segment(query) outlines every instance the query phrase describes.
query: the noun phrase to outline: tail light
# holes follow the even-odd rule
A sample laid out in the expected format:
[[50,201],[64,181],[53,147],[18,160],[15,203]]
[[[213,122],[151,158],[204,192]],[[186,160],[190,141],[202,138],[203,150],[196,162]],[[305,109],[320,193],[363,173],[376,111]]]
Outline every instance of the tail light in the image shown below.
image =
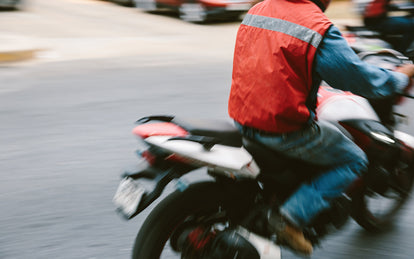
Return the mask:
[[156,156],[152,154],[149,150],[145,150],[139,153],[139,155],[146,161],[147,161],[150,166],[153,166],[156,162]]
[[356,36],[355,34],[350,32],[347,32],[343,34],[345,39],[346,40],[348,44],[352,45],[352,44],[356,43]]
[[[161,150],[156,150],[148,145],[145,141],[146,138],[154,136],[164,136],[179,137],[188,135],[188,132],[179,126],[173,123],[169,122],[157,122],[153,123],[140,124],[133,129],[133,134],[139,137],[139,149],[136,153],[152,166],[156,164],[157,160],[163,159],[171,154],[166,154]],[[169,160],[174,161],[174,159],[172,158]]]

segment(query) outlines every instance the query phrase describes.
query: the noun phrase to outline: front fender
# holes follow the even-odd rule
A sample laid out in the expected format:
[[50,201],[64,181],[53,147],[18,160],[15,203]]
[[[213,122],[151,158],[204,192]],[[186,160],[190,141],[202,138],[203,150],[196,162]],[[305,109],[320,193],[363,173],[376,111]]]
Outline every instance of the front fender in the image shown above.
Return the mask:
[[408,146],[414,150],[414,137],[406,133],[396,130],[394,132],[394,136],[398,139],[403,142]]

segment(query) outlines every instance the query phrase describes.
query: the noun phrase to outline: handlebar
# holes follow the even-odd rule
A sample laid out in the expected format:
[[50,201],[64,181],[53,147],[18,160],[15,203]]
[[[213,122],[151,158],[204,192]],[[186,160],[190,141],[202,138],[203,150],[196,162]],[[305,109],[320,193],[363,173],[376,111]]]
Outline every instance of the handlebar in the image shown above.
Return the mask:
[[398,92],[397,95],[408,98],[413,99],[414,99],[414,95],[412,95],[408,93],[404,93]]

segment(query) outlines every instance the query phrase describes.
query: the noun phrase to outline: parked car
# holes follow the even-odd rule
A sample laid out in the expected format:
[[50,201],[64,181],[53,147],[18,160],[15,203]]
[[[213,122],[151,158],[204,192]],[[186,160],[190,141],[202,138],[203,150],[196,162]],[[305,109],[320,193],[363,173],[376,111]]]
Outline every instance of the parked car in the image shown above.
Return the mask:
[[202,22],[219,19],[236,19],[249,10],[254,2],[258,0],[133,0],[136,7],[146,11],[157,11],[163,9],[167,9],[176,11],[182,20],[192,22]]
[[14,9],[18,8],[22,1],[20,0],[0,0],[0,8],[13,9]]
[[110,1],[121,5],[128,6],[135,6],[135,1],[133,0],[108,0]]

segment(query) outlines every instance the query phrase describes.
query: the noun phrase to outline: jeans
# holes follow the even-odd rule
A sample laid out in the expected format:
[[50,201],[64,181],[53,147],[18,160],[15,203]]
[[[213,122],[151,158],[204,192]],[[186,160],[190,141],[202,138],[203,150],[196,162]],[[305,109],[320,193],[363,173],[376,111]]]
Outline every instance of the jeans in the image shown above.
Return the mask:
[[280,208],[280,212],[289,222],[298,227],[303,228],[322,211],[330,207],[330,202],[335,198],[341,196],[354,180],[366,170],[368,162],[366,155],[360,148],[333,125],[327,122],[320,121],[313,123],[305,129],[291,133],[276,135],[263,134],[250,128],[243,127],[236,122],[236,126],[241,131],[243,135],[265,145],[270,148],[291,157],[296,158],[318,165],[325,166],[330,169],[323,172],[310,183],[304,183],[288,199]]

